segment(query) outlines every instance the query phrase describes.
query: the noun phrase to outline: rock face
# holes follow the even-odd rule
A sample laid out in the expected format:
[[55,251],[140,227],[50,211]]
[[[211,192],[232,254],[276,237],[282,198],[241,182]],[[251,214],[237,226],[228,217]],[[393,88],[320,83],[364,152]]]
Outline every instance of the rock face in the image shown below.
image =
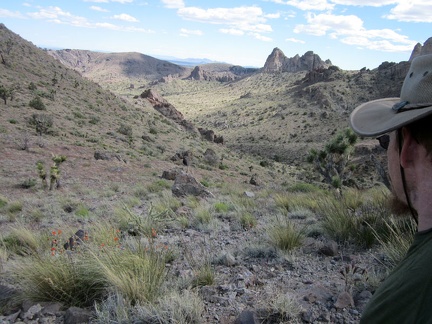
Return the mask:
[[148,100],[153,107],[160,113],[167,118],[172,120],[183,127],[187,130],[193,133],[198,133],[198,132],[193,124],[185,119],[182,113],[180,112],[171,104],[155,91],[151,89],[148,89],[141,93],[140,97]]
[[312,51],[308,51],[302,56],[297,55],[291,58],[287,58],[282,51],[278,48],[274,48],[272,52],[268,57],[262,70],[264,72],[268,73],[287,72],[310,71],[320,69],[324,69],[333,65],[330,60],[323,61],[319,56]]
[[432,54],[432,37],[426,40],[422,46],[420,43],[417,43],[414,48],[410,57],[409,61],[411,61],[416,57],[421,55]]

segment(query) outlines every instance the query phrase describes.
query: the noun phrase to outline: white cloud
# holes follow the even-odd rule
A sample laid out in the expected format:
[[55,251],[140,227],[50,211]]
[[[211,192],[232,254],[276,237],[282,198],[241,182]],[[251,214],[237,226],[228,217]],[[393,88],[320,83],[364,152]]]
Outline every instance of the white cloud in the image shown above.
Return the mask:
[[285,41],[290,42],[296,43],[305,44],[305,41],[294,38],[289,38],[285,39]]
[[363,22],[359,17],[352,15],[342,16],[344,15],[334,15],[329,13],[316,15],[309,12],[306,16],[307,24],[303,25],[297,25],[294,30],[295,33],[302,33],[319,36],[329,35],[332,39],[336,39],[348,45],[355,45],[364,48],[383,51],[392,51],[394,52],[411,50],[417,42],[409,40],[407,36],[402,35],[391,29],[378,29],[368,30],[363,26]]
[[203,34],[204,33],[200,30],[190,30],[183,28],[180,29],[180,34],[183,36],[195,35],[196,36],[202,36]]
[[261,41],[269,42],[274,41],[270,38],[257,33],[251,33],[250,35],[257,39]]
[[124,13],[117,15],[115,15],[111,18],[115,19],[130,22],[139,22],[139,20],[134,17]]
[[329,3],[327,0],[270,0],[273,2],[279,4],[287,5],[292,6],[304,11],[309,10],[316,10],[318,11],[331,10],[334,8],[334,4]]
[[272,30],[271,25],[265,24],[268,18],[264,14],[261,8],[257,7],[247,7],[225,8],[221,8],[203,9],[195,7],[186,7],[178,10],[179,16],[187,20],[189,20],[212,24],[220,24],[227,25],[228,27],[244,31],[259,32],[271,32]]
[[28,13],[28,17],[29,16],[34,19],[40,19],[59,24],[71,25],[76,27],[91,28],[101,28],[120,31],[131,32],[154,33],[154,31],[146,29],[134,27],[117,25],[112,24],[108,23],[92,22],[88,21],[86,17],[75,16],[65,11],[58,7],[48,7],[46,8],[42,8],[36,12]]
[[401,0],[378,0],[380,1],[374,0],[330,0],[332,3],[340,5],[357,6],[365,6],[378,7],[390,5],[399,3]]
[[101,3],[109,3],[109,0],[84,0],[82,1],[86,2]]
[[82,0],[85,2],[102,3],[116,2],[119,3],[123,4],[127,3],[131,3],[135,0]]
[[226,29],[220,29],[218,30],[222,33],[231,35],[236,36],[240,36],[244,35],[244,31],[238,29],[232,28],[228,28]]
[[109,11],[105,9],[98,6],[91,6],[90,9],[96,11],[103,12],[107,12]]
[[167,8],[173,9],[177,9],[185,7],[184,1],[182,0],[161,0],[161,1],[165,6]]
[[401,2],[395,7],[390,10],[390,14],[386,15],[385,18],[397,20],[407,22],[421,22],[432,23],[432,5],[430,0],[413,0],[411,1],[407,1]]
[[20,12],[16,11],[15,12],[5,9],[1,9],[0,7],[0,17],[9,18],[25,18]]

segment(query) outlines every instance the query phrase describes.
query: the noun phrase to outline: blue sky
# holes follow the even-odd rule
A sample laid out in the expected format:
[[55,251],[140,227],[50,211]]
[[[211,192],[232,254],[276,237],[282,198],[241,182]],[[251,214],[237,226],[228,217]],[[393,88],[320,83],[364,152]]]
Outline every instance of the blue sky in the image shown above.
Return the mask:
[[384,61],[407,61],[415,44],[425,42],[432,34],[432,1],[428,0],[212,0],[29,0],[0,0],[0,19],[9,29],[42,48],[66,48],[113,52],[138,52],[156,57],[169,56],[180,58],[204,58],[246,66],[262,67],[273,48],[278,47],[289,57],[312,50],[323,59],[330,59],[332,63],[346,70],[357,70],[364,67],[374,68]]

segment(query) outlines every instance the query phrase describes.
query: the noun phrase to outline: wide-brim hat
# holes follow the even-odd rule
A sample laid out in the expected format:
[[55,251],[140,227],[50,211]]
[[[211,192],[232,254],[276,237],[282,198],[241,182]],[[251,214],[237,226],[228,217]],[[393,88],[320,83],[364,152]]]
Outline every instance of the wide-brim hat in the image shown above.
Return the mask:
[[412,62],[409,70],[404,80],[399,98],[387,98],[375,100],[365,103],[355,108],[350,115],[350,123],[353,131],[362,136],[370,137],[384,134],[432,114],[432,54],[415,57]]

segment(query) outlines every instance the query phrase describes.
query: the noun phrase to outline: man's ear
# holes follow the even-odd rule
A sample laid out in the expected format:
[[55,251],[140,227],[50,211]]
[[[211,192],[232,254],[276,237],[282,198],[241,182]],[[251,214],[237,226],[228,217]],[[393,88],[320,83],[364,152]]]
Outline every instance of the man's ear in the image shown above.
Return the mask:
[[400,153],[400,160],[401,166],[405,169],[410,167],[414,164],[418,157],[417,155],[418,153],[419,143],[415,139],[409,129],[403,126],[399,135],[400,137],[401,133],[403,137],[402,143],[402,147]]

